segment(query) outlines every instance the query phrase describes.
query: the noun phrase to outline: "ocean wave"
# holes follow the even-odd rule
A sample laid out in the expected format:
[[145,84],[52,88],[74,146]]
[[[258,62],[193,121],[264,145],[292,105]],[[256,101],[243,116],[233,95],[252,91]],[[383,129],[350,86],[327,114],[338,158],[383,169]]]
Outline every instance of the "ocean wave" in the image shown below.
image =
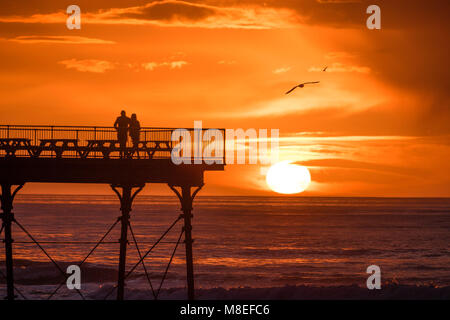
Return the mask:
[[[199,300],[357,300],[444,300],[450,300],[450,286],[445,287],[423,286],[414,286],[389,284],[384,286],[379,290],[372,290],[354,285],[350,286],[334,286],[324,287],[302,286],[292,286],[257,288],[245,287],[225,289],[221,287],[206,289],[201,288],[196,290],[196,299]],[[110,300],[115,300],[115,293],[109,294],[113,289],[112,283],[98,287],[91,287],[91,292],[86,294],[86,290],[82,290],[85,297],[90,300],[104,300],[106,296]],[[32,300],[45,299],[50,291],[47,287],[29,286],[20,288],[27,298]],[[161,300],[183,300],[187,298],[186,292],[186,288],[176,288],[162,289],[158,298]],[[125,291],[125,299],[130,300],[153,300],[153,295],[149,289],[141,289],[127,288]],[[67,290],[61,294],[55,296],[54,299],[80,299],[80,296],[75,292],[67,293]],[[4,288],[0,288],[0,295],[6,294]]]

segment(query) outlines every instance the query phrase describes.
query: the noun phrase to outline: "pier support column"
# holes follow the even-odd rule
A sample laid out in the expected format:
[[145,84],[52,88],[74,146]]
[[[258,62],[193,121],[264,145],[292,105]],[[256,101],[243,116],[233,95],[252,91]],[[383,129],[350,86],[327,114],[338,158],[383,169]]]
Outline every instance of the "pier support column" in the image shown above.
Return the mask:
[[12,242],[13,244],[11,225],[14,220],[14,215],[12,211],[13,207],[13,200],[18,191],[23,187],[23,184],[18,186],[12,194],[11,190],[12,186],[11,184],[2,184],[1,187],[2,193],[0,198],[1,200],[1,207],[2,211],[1,215],[2,223],[2,228],[4,231],[5,257],[7,289],[7,293],[6,300],[15,300],[14,289],[13,261],[13,255]]
[[194,240],[192,238],[192,224],[191,222],[193,217],[192,213],[193,207],[192,208],[193,201],[196,195],[200,190],[202,186],[197,187],[191,195],[191,190],[192,186],[188,185],[181,185],[181,193],[173,186],[169,187],[175,192],[179,199],[181,204],[181,209],[183,213],[184,223],[185,244],[186,256],[186,270],[187,278],[188,300],[195,300],[194,272],[193,265],[193,253],[192,244]]
[[[129,226],[130,213],[132,209],[132,203],[137,194],[143,189],[144,185],[137,186],[127,185],[111,185],[111,187],[118,196],[121,204],[121,234],[119,242],[120,242],[119,265],[118,271],[117,294],[117,300],[123,300],[124,298],[125,275],[126,261],[126,254],[128,242],[128,224]],[[132,194],[133,187],[138,189]],[[122,188],[122,193],[117,189]]]

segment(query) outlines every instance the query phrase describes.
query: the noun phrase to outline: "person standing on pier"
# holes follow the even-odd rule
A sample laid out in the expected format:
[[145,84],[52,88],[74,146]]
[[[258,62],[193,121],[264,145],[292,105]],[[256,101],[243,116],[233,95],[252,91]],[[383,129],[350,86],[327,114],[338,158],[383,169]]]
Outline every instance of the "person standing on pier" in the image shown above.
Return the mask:
[[126,145],[128,137],[128,132],[130,125],[130,118],[127,117],[125,111],[121,111],[121,115],[117,118],[114,124],[114,127],[117,131],[118,140],[120,145],[120,158],[124,157]]
[[141,129],[139,121],[138,122],[136,114],[132,113],[129,128],[129,134],[131,138],[133,145],[134,148],[138,148],[138,146],[140,139],[140,129]]

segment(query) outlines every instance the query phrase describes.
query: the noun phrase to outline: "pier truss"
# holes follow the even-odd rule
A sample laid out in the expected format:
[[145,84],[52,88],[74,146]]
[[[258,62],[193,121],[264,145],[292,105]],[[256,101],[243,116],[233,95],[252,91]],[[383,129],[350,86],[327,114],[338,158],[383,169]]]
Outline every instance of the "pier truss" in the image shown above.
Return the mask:
[[[13,212],[13,199],[25,183],[93,183],[110,185],[120,202],[121,215],[95,245],[84,259],[78,263],[80,267],[104,240],[109,233],[116,225],[120,225],[120,232],[117,283],[105,297],[107,300],[115,291],[117,300],[123,300],[126,280],[138,266],[142,264],[154,298],[157,298],[174,255],[183,235],[186,255],[187,298],[193,300],[195,296],[192,239],[193,200],[204,184],[204,171],[224,171],[225,158],[225,131],[221,129],[223,140],[210,139],[211,130],[186,129],[194,137],[194,131],[204,139],[201,149],[208,147],[215,150],[208,160],[215,160],[206,164],[203,159],[194,159],[194,149],[190,155],[192,164],[175,165],[170,158],[175,143],[171,139],[174,128],[142,128],[139,144],[133,146],[130,141],[124,149],[120,148],[115,129],[110,127],[35,126],[0,125],[0,155],[1,215],[2,225],[0,230],[5,248],[5,274],[0,273],[6,280],[7,294],[6,299],[13,300],[18,297],[27,298],[14,284],[14,268],[12,223],[17,225],[57,268],[64,279],[48,297],[52,298],[65,283],[68,275],[48,253],[42,244],[18,221]],[[174,222],[151,247],[147,252],[141,252],[130,222],[133,200],[148,183],[166,183],[179,199],[181,206],[181,213]],[[182,222],[183,226],[158,289],[153,286],[145,265],[145,260],[151,251],[178,222]],[[139,261],[130,270],[126,270],[127,247],[131,237],[139,255]],[[79,295],[84,299],[84,295],[78,290]]]

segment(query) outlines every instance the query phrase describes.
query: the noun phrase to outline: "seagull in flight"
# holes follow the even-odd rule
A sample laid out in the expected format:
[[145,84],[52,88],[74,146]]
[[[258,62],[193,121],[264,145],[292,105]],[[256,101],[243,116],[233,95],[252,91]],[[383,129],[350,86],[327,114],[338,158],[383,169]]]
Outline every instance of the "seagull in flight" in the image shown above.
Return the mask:
[[326,72],[326,71],[328,67],[327,65],[322,71],[325,72]]
[[297,88],[302,88],[307,84],[316,84],[320,82],[321,81],[316,81],[312,82],[308,82],[302,83],[294,87],[285,93],[286,95],[290,93],[296,89]]

